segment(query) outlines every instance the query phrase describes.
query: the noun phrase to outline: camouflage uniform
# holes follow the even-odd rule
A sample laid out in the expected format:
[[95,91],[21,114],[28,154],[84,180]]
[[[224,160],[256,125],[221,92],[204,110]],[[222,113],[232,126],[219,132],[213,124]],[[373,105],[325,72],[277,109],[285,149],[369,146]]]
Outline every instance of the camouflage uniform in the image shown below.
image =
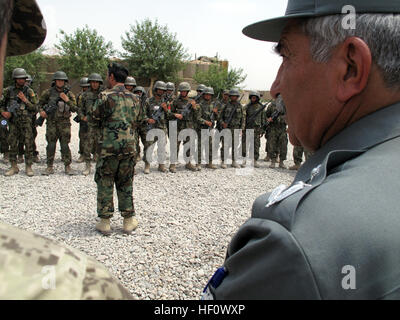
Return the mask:
[[[87,126],[83,125],[80,121],[79,126],[79,134],[78,132],[79,140],[79,149],[78,153],[83,157],[83,144],[84,142],[87,138],[88,131]],[[78,113],[79,115],[82,108],[82,98],[84,93],[83,89],[76,97],[76,101],[78,109]]]
[[97,184],[97,211],[99,218],[108,219],[112,217],[114,212],[113,193],[114,184],[116,185],[119,210],[124,218],[134,217],[135,213],[133,201],[133,182],[135,162],[135,158],[137,155],[136,143],[137,139],[137,132],[136,128],[143,120],[143,116],[140,111],[138,96],[125,89],[124,85],[117,85],[113,89],[102,92],[93,109],[93,119],[99,122],[101,127],[101,138],[99,142],[99,159],[96,166],[95,181]]
[[306,161],[308,160],[308,159],[312,154],[312,152],[310,152],[299,146],[295,146],[293,152],[294,163],[297,165],[301,165],[301,164],[303,161],[303,153],[304,153]]
[[[54,162],[57,141],[60,141],[62,160],[66,166],[70,165],[72,161],[71,151],[70,150],[69,145],[71,137],[71,121],[70,123],[71,112],[78,112],[78,110],[74,94],[70,91],[66,94],[70,101],[67,103],[63,103],[64,106],[60,106],[53,115],[47,115],[46,128],[46,134],[47,146],[46,150],[47,154],[47,163],[48,167],[52,167]],[[44,105],[52,103],[57,103],[60,97],[60,93],[54,86],[43,92],[39,102],[40,111],[44,111],[43,109]]]
[[[143,131],[142,143],[144,140],[144,161],[147,163],[151,162],[147,158],[147,151],[152,145],[158,141],[157,137],[152,141],[146,141],[146,137],[149,130],[154,129],[159,129],[163,131],[167,136],[167,121],[168,115],[164,111],[159,123],[152,125],[148,125],[148,120],[151,119],[155,111],[155,107],[157,106],[161,108],[162,99],[157,99],[155,95],[146,101],[143,105],[143,110],[144,118],[142,127]],[[164,164],[163,161],[159,164]]]
[[[178,136],[181,131],[185,129],[192,129],[197,130],[197,123],[199,118],[200,108],[197,104],[195,108],[191,107],[191,111],[187,119],[180,120],[175,118],[174,114],[182,114],[182,113],[187,105],[189,103],[193,100],[187,97],[183,98],[180,94],[179,97],[172,103],[171,108],[171,112],[169,115],[169,119],[172,121],[177,121]],[[180,146],[182,141],[177,140],[177,157],[179,154]],[[187,137],[183,142],[183,144],[190,142],[190,137]],[[186,155],[188,157],[191,155],[188,149]],[[191,150],[194,151],[196,150]]]
[[120,300],[133,299],[129,292],[111,275],[103,265],[77,250],[66,246],[61,246],[53,241],[38,235],[30,233],[0,222],[0,299],[9,300],[98,300]]
[[[246,124],[246,130],[254,129],[254,161],[258,161],[260,156],[261,136],[263,135],[262,126],[264,122],[265,112],[261,111],[252,121],[252,123]],[[260,109],[264,109],[264,106],[259,102],[255,103],[250,103],[245,107],[247,120],[248,119],[255,115]],[[243,131],[242,140],[242,156],[246,158],[246,131]]]
[[[211,128],[205,124],[205,121],[214,123],[217,119],[217,117],[213,116],[213,111],[216,106],[212,100],[208,101],[204,99],[200,103],[200,112],[198,122],[199,127],[198,136],[198,163],[202,163],[202,141],[201,130],[208,129],[206,130],[211,130]],[[208,164],[212,164],[213,160],[213,156],[216,157],[216,155],[213,155],[213,140],[211,136],[208,139],[209,156],[206,160]],[[206,148],[206,146],[203,147]]]
[[92,112],[94,106],[96,101],[99,98],[100,92],[104,90],[100,87],[99,89],[95,91],[91,88],[82,95],[82,102],[81,107],[79,110],[79,116],[81,120],[85,117],[87,117],[87,128],[86,139],[84,139],[82,144],[83,156],[86,162],[90,162],[91,156],[92,151],[95,158],[98,158],[98,152],[97,148],[101,133],[100,129],[97,122],[93,119]]
[[[8,134],[9,130],[8,132],[7,120],[0,115],[0,153],[4,154],[4,157],[7,162],[8,160],[9,153]],[[0,106],[2,103],[2,101],[4,98],[3,94],[0,99]]]
[[[231,122],[230,123],[227,128],[230,132],[232,139],[232,147],[234,147],[234,130],[237,129],[245,130],[246,115],[246,111],[244,107],[238,102],[234,102],[234,103],[230,101],[223,109],[221,113],[220,122],[223,123],[227,123],[230,115],[234,108],[236,110]],[[225,144],[225,139],[223,139],[222,144],[221,154],[221,158],[222,162],[225,162],[228,155],[226,155],[224,150]],[[236,159],[234,150],[232,148],[232,159],[234,163],[238,159]]]
[[[13,114],[9,120],[8,119],[9,129],[8,141],[10,148],[9,156],[10,162],[17,162],[17,158],[19,141],[23,141],[25,148],[25,161],[26,165],[32,165],[33,161],[33,144],[32,121],[32,116],[37,114],[37,106],[38,100],[36,95],[32,89],[26,85],[21,88],[19,88],[15,85],[5,89],[0,107],[0,112],[6,112],[8,107],[13,103],[17,103],[20,108],[16,111],[16,115]],[[17,96],[19,92],[23,93],[29,102],[25,105]]]
[[[268,155],[273,163],[277,162],[278,154],[279,156],[280,164],[287,159],[287,148],[288,142],[287,129],[287,125],[285,120],[285,116],[280,115],[276,120],[269,124],[268,129],[266,134],[267,138],[268,150],[269,154]],[[275,102],[272,102],[267,109],[266,114],[266,119],[270,118],[277,109]]]

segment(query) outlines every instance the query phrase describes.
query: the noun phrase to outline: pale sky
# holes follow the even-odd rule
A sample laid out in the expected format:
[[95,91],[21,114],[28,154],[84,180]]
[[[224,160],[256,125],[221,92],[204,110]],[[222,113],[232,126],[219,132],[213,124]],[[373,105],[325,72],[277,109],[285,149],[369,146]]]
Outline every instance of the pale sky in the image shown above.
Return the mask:
[[196,56],[214,56],[218,53],[219,58],[228,60],[232,68],[243,68],[248,78],[242,86],[246,89],[269,90],[282,59],[272,52],[273,44],[250,39],[242,34],[242,29],[251,23],[283,15],[287,4],[287,0],[218,0],[184,1],[172,0],[154,1],[116,0],[112,1],[98,0],[71,0],[67,2],[51,0],[37,0],[45,17],[48,33],[44,46],[51,49],[57,41],[57,35],[61,29],[70,34],[78,28],[82,28],[87,24],[91,29],[95,29],[108,41],[112,41],[115,50],[122,51],[121,36],[137,21],[141,21],[146,18],[155,19],[162,25],[167,25],[170,32],[176,33],[178,39],[188,51],[192,59]]

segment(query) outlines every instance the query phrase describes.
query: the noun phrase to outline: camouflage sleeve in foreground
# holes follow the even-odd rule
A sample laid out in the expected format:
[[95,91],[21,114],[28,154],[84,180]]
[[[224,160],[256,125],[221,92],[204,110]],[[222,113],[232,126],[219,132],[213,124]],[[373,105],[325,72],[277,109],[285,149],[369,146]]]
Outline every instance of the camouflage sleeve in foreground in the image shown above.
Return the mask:
[[114,278],[110,274],[103,265],[75,249],[60,245],[51,240],[0,222],[0,299],[33,300],[39,299],[48,300],[112,300],[133,299],[128,291]]

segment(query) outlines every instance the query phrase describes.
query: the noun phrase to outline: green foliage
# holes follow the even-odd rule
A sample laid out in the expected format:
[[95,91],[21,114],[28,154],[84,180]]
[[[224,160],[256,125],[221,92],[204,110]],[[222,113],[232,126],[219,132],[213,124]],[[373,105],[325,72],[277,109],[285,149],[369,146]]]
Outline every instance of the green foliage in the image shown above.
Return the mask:
[[61,39],[59,40],[59,44],[54,46],[60,51],[60,58],[58,59],[58,63],[61,69],[66,72],[69,78],[75,78],[77,79],[95,72],[105,76],[107,71],[107,66],[111,58],[115,53],[111,42],[105,42],[104,37],[98,34],[96,30],[91,30],[87,25],[82,29],[77,29],[73,34],[69,35],[62,30],[60,30]]
[[45,61],[46,57],[42,54],[45,48],[42,47],[31,53],[26,55],[20,56],[7,57],[5,64],[4,71],[4,86],[7,87],[14,84],[14,80],[12,78],[12,71],[16,68],[21,68],[25,69],[27,73],[31,75],[34,80],[33,83],[33,89],[37,92],[41,81],[42,82],[45,78],[45,68],[46,70]]
[[208,70],[209,71],[197,71],[194,76],[194,80],[198,83],[206,84],[206,86],[213,87],[216,97],[219,93],[221,97],[224,89],[228,89],[237,88],[240,84],[244,82],[247,77],[248,76],[243,74],[243,69],[233,69],[229,70],[225,68],[218,64],[212,64]]
[[176,39],[176,35],[169,32],[168,27],[159,25],[157,21],[153,22],[149,19],[146,19],[142,22],[136,22],[136,24],[130,26],[130,30],[125,33],[125,37],[121,37],[124,52],[120,55],[124,58],[129,70],[135,77],[150,79],[154,82],[154,80],[161,80],[165,81],[177,79],[177,73],[184,68],[184,60],[189,58],[186,50],[180,42]]

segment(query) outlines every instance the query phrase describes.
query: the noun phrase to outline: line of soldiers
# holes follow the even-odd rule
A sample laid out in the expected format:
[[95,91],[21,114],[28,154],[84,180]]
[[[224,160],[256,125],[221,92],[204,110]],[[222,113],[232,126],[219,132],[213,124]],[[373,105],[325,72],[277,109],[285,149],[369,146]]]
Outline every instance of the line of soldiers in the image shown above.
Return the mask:
[[[156,143],[166,146],[167,140],[159,141],[157,135],[153,140],[147,141],[149,130],[156,129],[162,130],[168,137],[170,122],[176,122],[178,136],[169,136],[170,142],[176,146],[177,155],[170,155],[171,162],[168,170],[165,164],[166,155],[159,155],[159,171],[176,173],[177,160],[181,144],[178,138],[180,131],[187,129],[194,129],[198,137],[187,137],[182,143],[197,146],[195,156],[191,158],[188,149],[186,153],[187,159],[185,167],[191,171],[200,171],[202,167],[202,159],[208,158],[203,161],[208,169],[218,169],[214,162],[216,156],[213,152],[212,136],[204,140],[200,140],[202,130],[207,129],[230,130],[230,145],[232,157],[232,168],[246,167],[246,159],[240,166],[238,162],[239,153],[245,160],[248,150],[246,129],[254,129],[254,167],[259,168],[261,138],[264,134],[267,140],[266,149],[267,154],[266,161],[271,161],[270,168],[275,168],[279,157],[279,167],[286,169],[284,162],[287,157],[288,140],[286,130],[285,116],[277,112],[274,100],[264,106],[260,101],[262,96],[257,92],[250,92],[250,102],[244,107],[240,102],[240,93],[238,89],[224,90],[222,99],[214,98],[214,89],[201,84],[197,88],[197,97],[189,98],[191,87],[187,82],[180,83],[178,89],[179,96],[175,96],[175,84],[158,81],[154,85],[152,98],[148,98],[145,89],[137,84],[133,77],[127,77],[125,84],[126,88],[140,97],[140,111],[143,115],[143,121],[137,129],[138,135],[137,145],[138,155],[136,163],[141,160],[140,139],[144,147],[143,158],[145,165],[144,173],[149,175],[151,159],[147,158],[148,149]],[[54,160],[57,140],[60,142],[62,160],[65,166],[65,173],[69,175],[75,174],[71,167],[72,158],[69,146],[71,138],[71,113],[77,113],[75,121],[79,123],[79,163],[85,162],[85,168],[82,174],[86,176],[91,173],[91,161],[97,162],[98,156],[98,147],[101,137],[100,125],[92,118],[92,109],[101,92],[105,90],[101,74],[94,73],[80,80],[81,92],[75,97],[68,85],[69,80],[64,71],[55,71],[51,88],[43,92],[40,99],[30,86],[30,77],[23,68],[17,68],[13,72],[14,85],[6,88],[0,102],[0,112],[2,116],[0,131],[0,147],[5,159],[10,161],[11,167],[4,175],[11,176],[20,172],[17,163],[22,161],[22,151],[25,157],[26,172],[27,176],[33,176],[32,163],[39,162],[35,141],[38,125],[42,125],[46,118],[47,162],[47,169],[41,174],[48,175],[54,174]],[[226,144],[226,136],[221,136],[218,145],[222,162],[221,168],[226,169],[229,156]],[[241,149],[238,153],[233,151],[234,132],[238,129],[242,130]],[[295,148],[294,153],[295,165],[289,169],[296,170],[301,166],[303,149]],[[201,147],[208,143],[209,147],[208,153]],[[41,117],[36,119],[38,111]],[[202,152],[206,153],[204,158]]]

